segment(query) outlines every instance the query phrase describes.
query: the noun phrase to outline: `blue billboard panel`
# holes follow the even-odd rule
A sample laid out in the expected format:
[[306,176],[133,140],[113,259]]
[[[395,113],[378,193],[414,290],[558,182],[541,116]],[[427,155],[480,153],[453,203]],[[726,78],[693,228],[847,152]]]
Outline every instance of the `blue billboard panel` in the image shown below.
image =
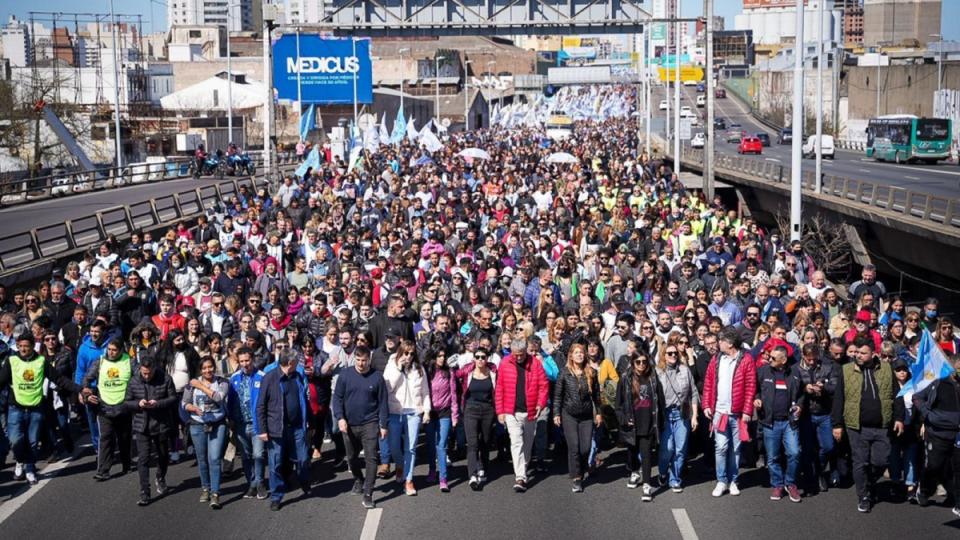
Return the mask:
[[285,34],[273,43],[273,80],[279,99],[298,100],[298,87],[302,103],[331,104],[353,104],[355,94],[358,103],[373,103],[372,72],[369,39],[327,38],[311,34],[299,34],[299,40],[297,34]]

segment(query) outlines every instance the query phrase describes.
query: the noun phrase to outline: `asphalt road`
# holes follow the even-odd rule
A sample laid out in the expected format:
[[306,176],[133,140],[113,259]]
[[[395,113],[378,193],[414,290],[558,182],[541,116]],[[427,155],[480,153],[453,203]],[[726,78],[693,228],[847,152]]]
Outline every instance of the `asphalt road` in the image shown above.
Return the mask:
[[[960,197],[960,167],[951,162],[941,162],[937,164],[896,164],[876,161],[866,157],[863,152],[837,149],[835,159],[823,159],[823,174],[828,175],[867,180],[875,183],[912,189],[919,192],[952,198]],[[776,134],[769,128],[757,122],[749,113],[749,108],[728,92],[728,98],[715,100],[716,105],[715,116],[726,120],[726,124],[739,123],[748,134],[767,132],[771,139],[771,146],[763,148],[762,155],[746,155],[747,158],[777,163],[789,168],[791,164],[791,145],[776,145]],[[686,105],[701,115],[700,128],[694,128],[694,132],[703,131],[703,123],[706,116],[706,108],[696,108],[695,101],[696,92],[694,87],[682,87],[682,105]],[[737,144],[725,142],[722,137],[726,130],[717,130],[716,152],[737,155]],[[659,117],[651,124],[653,129],[663,130],[665,111],[653,112]],[[658,104],[664,98],[663,87],[656,87],[651,101]],[[802,165],[804,171],[815,171],[815,159],[804,159]],[[671,109],[673,104],[671,92]]]
[[[332,473],[329,460],[313,463],[314,496],[306,500],[297,490],[278,513],[269,511],[267,501],[242,499],[243,475],[235,474],[224,482],[221,511],[214,511],[199,502],[199,481],[196,466],[189,462],[172,467],[167,477],[173,493],[144,508],[136,506],[137,482],[134,474],[94,483],[92,456],[65,463],[56,476],[33,488],[11,482],[11,466],[0,471],[0,538],[77,538],[161,540],[176,538],[283,538],[392,539],[449,538],[485,540],[579,538],[630,539],[640,538],[731,539],[747,537],[789,539],[832,538],[870,538],[874,540],[910,538],[956,538],[960,523],[945,506],[921,508],[903,503],[881,502],[870,515],[856,512],[853,488],[832,489],[827,493],[805,498],[801,504],[768,500],[767,473],[762,469],[746,472],[741,478],[742,496],[713,499],[710,494],[714,481],[695,463],[684,493],[662,492],[650,503],[640,502],[640,490],[626,489],[622,450],[611,455],[599,473],[586,481],[584,494],[572,494],[565,470],[565,457],[553,463],[551,473],[533,478],[527,494],[512,493],[512,473],[505,463],[490,467],[492,480],[481,493],[472,492],[465,483],[465,462],[459,461],[451,467],[452,492],[444,495],[434,486],[424,486],[425,465],[416,468],[416,481],[420,490],[417,497],[404,496],[396,483],[378,480],[375,495],[377,510],[366,512],[357,497],[348,493],[353,481],[347,472]],[[325,458],[333,452],[326,447]]]

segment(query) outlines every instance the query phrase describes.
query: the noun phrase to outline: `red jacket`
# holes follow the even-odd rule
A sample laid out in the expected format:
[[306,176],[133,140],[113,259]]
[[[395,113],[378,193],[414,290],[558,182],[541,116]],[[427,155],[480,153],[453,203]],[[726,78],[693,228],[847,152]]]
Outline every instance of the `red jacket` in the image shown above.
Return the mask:
[[186,319],[178,313],[174,313],[171,317],[166,318],[161,314],[154,315],[151,319],[152,323],[160,330],[160,339],[166,339],[167,336],[172,329],[177,329],[181,331],[185,330]]
[[[525,381],[525,391],[528,413],[532,415],[536,413],[536,408],[545,409],[548,403],[549,387],[549,382],[539,357],[532,358],[528,357],[527,362],[523,365],[526,372]],[[515,406],[517,378],[517,365],[513,354],[504,358],[499,365],[495,394],[495,408],[497,414],[513,415]]]
[[[756,394],[756,386],[757,378],[755,361],[749,353],[743,352],[742,357],[736,366],[732,381],[731,414],[739,415],[741,414],[752,415],[754,411],[754,406],[753,402]],[[718,354],[710,361],[706,374],[703,387],[702,406],[704,410],[709,409],[716,413],[718,366]]]

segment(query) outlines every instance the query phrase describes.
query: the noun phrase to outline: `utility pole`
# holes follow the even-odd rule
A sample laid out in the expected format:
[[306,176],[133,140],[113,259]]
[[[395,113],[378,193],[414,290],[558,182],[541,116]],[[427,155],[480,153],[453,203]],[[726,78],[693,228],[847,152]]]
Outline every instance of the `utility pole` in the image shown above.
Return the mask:
[[272,134],[274,119],[274,106],[272,64],[271,35],[276,14],[276,5],[264,3],[262,7],[263,11],[263,68],[265,88],[266,92],[264,105],[265,109],[263,132],[263,148],[264,172],[268,177],[272,172]]
[[120,124],[120,65],[121,59],[117,31],[117,24],[114,9],[114,1],[110,1],[113,49],[114,65],[114,74],[115,124],[116,164],[118,169],[123,167],[122,140]]
[[815,192],[819,194],[822,190],[822,142],[823,128],[822,124],[823,106],[823,94],[822,90],[823,78],[823,15],[824,17],[823,4],[824,0],[818,0],[817,54],[816,101],[816,145],[815,149],[816,153],[815,176]]
[[645,83],[645,94],[646,116],[645,128],[646,134],[645,148],[648,158],[651,154],[651,143],[650,139],[651,133],[652,106],[651,99],[652,94],[651,89],[650,71],[652,54],[651,53],[651,44],[650,33],[651,25],[648,23],[644,28],[645,52],[644,77]]
[[436,91],[435,98],[435,120],[436,128],[439,132],[441,128],[440,121],[440,107],[439,80],[440,76],[439,71],[439,65],[440,61],[446,58],[443,56],[435,56],[435,87]]
[[464,92],[464,132],[469,131],[469,92],[468,65],[473,62],[470,60],[464,60],[464,84],[463,88]]
[[791,240],[800,240],[802,235],[801,225],[802,183],[802,162],[801,149],[803,134],[803,85],[804,17],[804,0],[796,0],[796,16],[794,57],[792,123],[792,152],[790,212],[790,234]]
[[[680,138],[681,80],[680,74],[682,42],[681,35],[681,23],[677,20],[674,24],[675,32],[675,68],[674,77],[675,81],[674,94],[675,107],[674,116],[675,121],[674,132],[674,173],[679,174],[680,170],[681,156]],[[681,10],[681,0],[676,0],[676,11],[674,16],[679,18]]]
[[[232,99],[232,70],[230,33],[231,11],[235,4],[228,2],[227,9],[226,38],[227,72],[227,103],[228,143],[233,141],[233,122]],[[298,48],[299,46],[299,32],[298,34]],[[299,52],[298,54],[298,64],[299,62]]]
[[402,48],[398,51],[400,59],[400,87],[399,85],[400,93],[400,109],[404,111],[404,69],[403,54],[411,50],[408,48]]
[[715,131],[714,127],[715,101],[714,67],[713,60],[713,4],[714,0],[705,0],[706,34],[706,79],[705,83],[706,99],[706,111],[707,115],[706,122],[706,136],[703,173],[704,189],[708,202],[712,202],[715,190],[714,181],[714,171]]

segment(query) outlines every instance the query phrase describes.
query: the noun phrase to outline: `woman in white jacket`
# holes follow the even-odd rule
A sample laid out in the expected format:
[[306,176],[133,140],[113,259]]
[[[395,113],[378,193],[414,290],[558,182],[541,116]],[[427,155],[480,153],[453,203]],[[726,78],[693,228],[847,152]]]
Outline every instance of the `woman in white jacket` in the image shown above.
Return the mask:
[[404,340],[400,345],[396,353],[390,357],[384,371],[384,377],[388,391],[389,419],[389,428],[388,432],[391,454],[396,458],[403,456],[402,467],[397,465],[396,480],[405,482],[405,492],[409,497],[417,494],[413,481],[413,471],[415,464],[415,451],[420,425],[429,421],[431,406],[428,381],[423,368],[419,362],[413,342]]

